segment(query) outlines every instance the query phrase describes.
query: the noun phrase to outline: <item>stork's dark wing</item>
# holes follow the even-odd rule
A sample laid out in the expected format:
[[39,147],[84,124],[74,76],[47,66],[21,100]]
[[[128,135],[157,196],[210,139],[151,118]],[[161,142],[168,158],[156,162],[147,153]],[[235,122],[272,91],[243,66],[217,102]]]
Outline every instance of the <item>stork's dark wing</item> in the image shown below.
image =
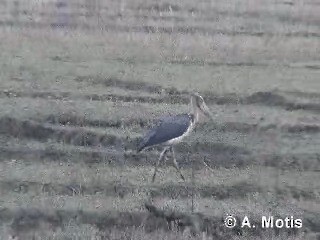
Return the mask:
[[151,146],[163,143],[169,140],[173,139],[182,135],[186,132],[191,122],[192,117],[188,114],[181,114],[179,115],[166,117],[160,120],[157,125],[148,132],[143,138],[139,144],[138,148],[138,152],[139,152],[145,148]]

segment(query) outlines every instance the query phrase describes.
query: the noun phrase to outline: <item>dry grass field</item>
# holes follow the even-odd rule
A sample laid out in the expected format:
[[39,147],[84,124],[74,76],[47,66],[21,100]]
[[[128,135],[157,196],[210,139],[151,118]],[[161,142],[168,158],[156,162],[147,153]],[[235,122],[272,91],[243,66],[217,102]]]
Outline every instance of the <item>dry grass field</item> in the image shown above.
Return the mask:
[[[147,0],[68,1],[58,0],[0,0],[0,226],[0,239],[212,239],[320,239],[320,3],[316,0],[221,0],[209,1]],[[215,117],[214,122],[201,123],[194,133],[177,146],[177,157],[187,181],[183,183],[168,160],[161,168],[155,183],[151,183],[152,170],[159,153],[157,148],[136,154],[136,143],[159,116],[188,111],[189,94],[196,90],[203,96]],[[189,231],[170,230],[165,220],[149,214],[144,205],[150,198],[159,209],[192,214],[192,195],[194,211],[203,214],[208,220],[208,227],[194,235]],[[299,229],[266,229],[258,228],[228,229],[222,219],[230,214],[240,218],[246,215],[258,225],[262,215],[269,216],[302,218],[303,226]],[[204,159],[214,171],[204,168],[200,159]],[[194,182],[192,182],[192,168],[194,168]]]

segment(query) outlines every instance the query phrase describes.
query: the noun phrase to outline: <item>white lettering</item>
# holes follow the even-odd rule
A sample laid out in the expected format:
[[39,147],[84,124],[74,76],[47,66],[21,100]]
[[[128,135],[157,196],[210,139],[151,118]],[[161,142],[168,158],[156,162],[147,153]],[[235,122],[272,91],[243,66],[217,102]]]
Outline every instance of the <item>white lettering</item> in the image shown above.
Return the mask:
[[276,219],[272,216],[262,216],[261,221],[261,227],[264,228],[274,228],[272,227],[278,228],[280,229],[284,227],[287,228],[302,228],[302,219],[294,219],[294,217],[292,216],[284,218],[285,219],[280,218],[276,218]]
[[246,226],[250,228],[251,228],[251,225],[248,217],[246,216],[245,216],[242,222],[241,228],[242,226],[242,229],[245,225]]
[[282,228],[284,225],[284,221],[281,219],[277,219],[275,222],[275,226],[278,228]]
[[302,219],[295,219],[294,222],[294,227],[297,228],[302,228]]
[[262,228],[273,228],[273,218],[274,217],[270,216],[267,218],[266,216],[262,216],[262,219],[261,224]]

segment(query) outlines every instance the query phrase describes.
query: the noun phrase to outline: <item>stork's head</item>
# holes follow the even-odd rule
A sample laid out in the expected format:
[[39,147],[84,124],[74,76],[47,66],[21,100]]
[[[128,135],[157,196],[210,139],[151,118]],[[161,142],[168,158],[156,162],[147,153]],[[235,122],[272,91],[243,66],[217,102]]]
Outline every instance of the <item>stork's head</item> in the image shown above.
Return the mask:
[[199,95],[200,94],[196,92],[196,93],[191,94],[191,106],[192,112],[195,117],[196,121],[198,121],[201,114],[202,115],[203,115],[212,120],[213,120],[213,116],[209,109],[204,101],[203,97]]

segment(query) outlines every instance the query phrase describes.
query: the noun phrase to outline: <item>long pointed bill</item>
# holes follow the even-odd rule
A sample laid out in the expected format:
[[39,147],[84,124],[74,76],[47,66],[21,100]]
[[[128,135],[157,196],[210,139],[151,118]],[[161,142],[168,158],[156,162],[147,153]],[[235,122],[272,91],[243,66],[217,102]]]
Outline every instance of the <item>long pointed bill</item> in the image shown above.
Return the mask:
[[201,107],[201,109],[204,115],[209,118],[209,119],[214,120],[213,114],[211,113],[209,108],[208,107],[204,102]]

